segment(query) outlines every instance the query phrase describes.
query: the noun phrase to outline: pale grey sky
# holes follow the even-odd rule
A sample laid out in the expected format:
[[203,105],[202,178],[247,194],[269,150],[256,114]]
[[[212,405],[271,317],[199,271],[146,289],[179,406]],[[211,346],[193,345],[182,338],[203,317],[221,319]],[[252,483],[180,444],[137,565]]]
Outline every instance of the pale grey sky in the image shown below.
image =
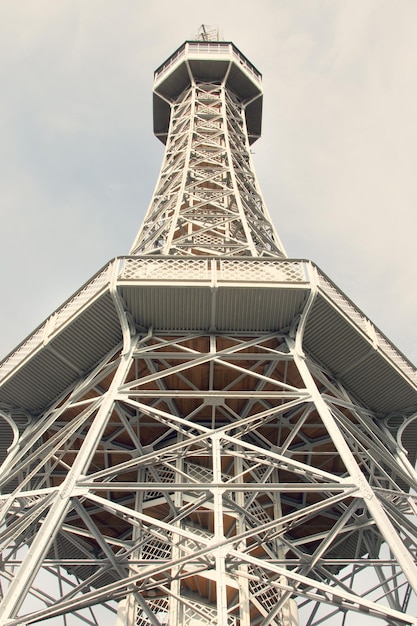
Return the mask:
[[0,195],[2,291],[0,353],[3,357],[112,257],[128,252],[151,197],[163,155],[162,145],[152,136],[152,71],[203,23],[218,26],[263,73],[264,93],[263,137],[254,146],[256,171],[272,218],[290,257],[312,258],[407,356],[417,362],[416,293],[417,266],[415,259],[417,180],[416,172],[417,132],[417,3],[413,0],[257,0],[213,0],[204,7],[194,1],[96,0],[0,0]]

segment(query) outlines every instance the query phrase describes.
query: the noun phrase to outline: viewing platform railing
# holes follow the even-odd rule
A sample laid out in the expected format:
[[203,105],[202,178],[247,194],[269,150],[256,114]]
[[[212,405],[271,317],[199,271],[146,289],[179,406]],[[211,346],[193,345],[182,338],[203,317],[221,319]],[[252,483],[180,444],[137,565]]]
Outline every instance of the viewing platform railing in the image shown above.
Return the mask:
[[294,259],[283,259],[252,257],[229,258],[215,257],[182,257],[122,256],[112,260],[85,284],[0,363],[0,383],[14,368],[18,366],[43,344],[44,345],[88,304],[109,289],[111,283],[116,284],[140,283],[162,285],[167,282],[174,284],[183,283],[188,285],[205,283],[210,287],[232,284],[236,286],[243,285],[261,286],[266,284],[302,286],[307,286],[327,296],[334,306],[340,310],[356,328],[360,330],[400,371],[417,384],[417,370],[347,297],[339,290],[335,284],[310,261]]

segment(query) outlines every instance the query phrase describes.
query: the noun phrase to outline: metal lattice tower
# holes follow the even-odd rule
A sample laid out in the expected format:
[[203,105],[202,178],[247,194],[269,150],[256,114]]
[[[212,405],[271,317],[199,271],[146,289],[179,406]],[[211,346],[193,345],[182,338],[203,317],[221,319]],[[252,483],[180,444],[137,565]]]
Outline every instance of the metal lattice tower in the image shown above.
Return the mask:
[[251,164],[250,145],[260,135],[262,100],[261,75],[231,42],[211,41],[206,32],[200,41],[187,41],[154,74],[154,132],[167,146],[154,196],[130,255],[112,260],[0,364],[0,405],[3,463],[0,469],[1,541],[2,552],[0,624],[10,626],[38,623],[197,626],[296,626],[369,624],[416,624],[416,460],[417,371],[312,262],[287,257],[270,220]]

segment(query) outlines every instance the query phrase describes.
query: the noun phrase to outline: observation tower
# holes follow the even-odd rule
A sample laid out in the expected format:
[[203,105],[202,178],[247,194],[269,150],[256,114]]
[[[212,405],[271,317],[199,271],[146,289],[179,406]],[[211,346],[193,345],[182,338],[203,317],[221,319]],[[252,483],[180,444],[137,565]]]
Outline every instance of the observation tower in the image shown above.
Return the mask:
[[262,90],[260,73],[232,42],[212,40],[204,30],[202,36],[179,47],[154,73],[154,133],[166,146],[160,174],[147,214],[129,255],[113,259],[0,364],[1,467],[0,472],[0,538],[2,551],[0,625],[89,624],[199,626],[417,625],[416,523],[417,377],[416,369],[312,261],[288,258],[267,212],[253,169],[250,146],[261,134]]

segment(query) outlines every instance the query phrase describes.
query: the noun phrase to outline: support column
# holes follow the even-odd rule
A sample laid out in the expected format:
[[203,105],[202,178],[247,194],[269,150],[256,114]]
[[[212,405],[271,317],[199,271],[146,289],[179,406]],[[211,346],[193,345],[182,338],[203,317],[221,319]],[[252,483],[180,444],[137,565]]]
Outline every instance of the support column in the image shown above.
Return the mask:
[[307,365],[305,356],[297,351],[295,341],[288,338],[287,342],[301,376],[319,415],[349,473],[352,480],[357,486],[364,503],[379,529],[381,535],[387,543],[415,593],[417,593],[417,568],[411,556],[398,535],[383,507],[366,479],[336,422],[328,406],[322,397]]
[[[169,615],[168,624],[173,626],[182,623],[183,617],[184,607],[178,599],[181,595],[181,583],[177,576],[179,572],[179,566],[175,565],[171,571],[172,580],[171,585],[172,595],[169,600]],[[180,536],[174,532],[172,534],[172,551],[171,557],[174,562],[183,556],[179,548]],[[175,473],[174,481],[179,483],[183,483],[183,478],[184,462],[181,456],[176,461],[176,469],[180,471]],[[179,511],[184,503],[182,491],[176,491],[174,495],[174,505]],[[179,442],[184,440],[182,433],[178,433],[177,437]],[[175,526],[181,526],[182,521],[175,521]]]
[[[215,550],[216,570],[217,578],[216,582],[217,602],[217,626],[227,626],[227,605],[226,582],[225,559],[224,547],[219,545],[224,541],[223,498],[224,489],[220,487],[213,487],[213,493],[214,515],[214,541],[218,546]],[[220,435],[214,434],[212,438],[213,474],[213,483],[218,484],[222,482]]]
[[[239,565],[238,571],[243,575],[239,575],[238,581],[239,587],[239,608],[240,626],[250,626],[249,586],[248,576],[247,578],[248,568],[247,564],[243,563]],[[245,499],[244,492],[239,490],[240,491],[236,491],[235,498],[240,510],[236,524],[237,524],[237,533],[242,534],[247,530],[243,512],[245,505]],[[234,461],[235,472],[235,476],[242,477],[243,475],[243,461],[241,456],[237,456]],[[239,546],[239,549],[243,551],[246,546],[246,541],[242,541]],[[239,451],[241,454],[242,450],[239,446]]]
[[18,572],[10,586],[7,594],[0,606],[0,624],[5,624],[10,618],[15,616],[21,607],[32,583],[38,573],[45,558],[71,506],[71,499],[76,493],[78,479],[86,472],[92,456],[101,438],[113,409],[116,394],[120,385],[124,380],[130,367],[133,351],[136,346],[137,338],[132,338],[128,351],[120,357],[120,361],[108,391],[103,397],[102,403],[95,416],[77,456],[67,476],[56,492],[53,503],[27,553]]

